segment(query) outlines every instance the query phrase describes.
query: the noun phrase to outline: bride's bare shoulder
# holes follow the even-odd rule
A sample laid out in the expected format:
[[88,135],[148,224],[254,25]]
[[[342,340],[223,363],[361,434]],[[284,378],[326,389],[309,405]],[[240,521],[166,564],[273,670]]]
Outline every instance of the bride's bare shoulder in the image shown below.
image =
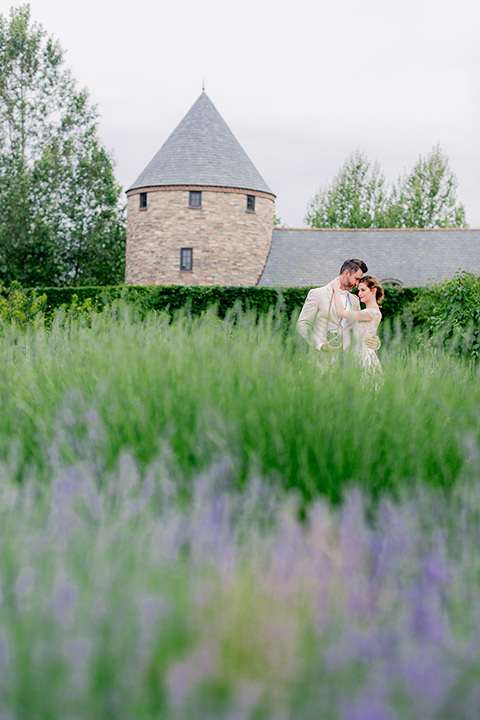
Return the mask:
[[371,308],[367,310],[373,320],[377,320],[377,318],[379,323],[383,317],[381,311],[377,308]]

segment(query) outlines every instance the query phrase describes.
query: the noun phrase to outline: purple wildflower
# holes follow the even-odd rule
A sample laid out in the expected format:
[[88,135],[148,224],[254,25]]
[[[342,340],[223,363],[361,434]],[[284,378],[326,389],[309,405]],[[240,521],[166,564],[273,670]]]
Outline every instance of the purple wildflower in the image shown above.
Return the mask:
[[430,642],[436,645],[445,645],[449,637],[449,632],[447,618],[439,600],[439,594],[433,586],[428,587],[422,582],[412,589],[408,600],[410,607],[410,629],[412,634],[418,641],[425,642]]
[[60,475],[53,484],[52,496],[55,504],[63,507],[73,499],[77,497],[79,492],[79,486],[81,483],[81,477],[80,477],[77,466],[69,466],[61,471]]
[[6,639],[4,633],[0,628],[0,679],[2,676],[5,668],[7,664],[8,658],[8,648]]
[[74,685],[79,688],[84,688],[85,686],[89,659],[92,651],[92,641],[83,637],[76,637],[74,638],[66,638],[63,644],[63,652],[64,656],[71,668],[71,679]]
[[67,582],[60,582],[54,592],[51,603],[57,621],[66,629],[73,627],[74,616],[74,612],[78,597],[78,590],[76,586]]
[[201,683],[203,679],[212,675],[217,668],[218,660],[218,654],[216,649],[204,647],[193,653],[184,660],[178,662],[171,668],[167,678],[167,685],[172,703],[176,707],[182,706],[194,690],[197,685]]
[[444,586],[448,583],[450,574],[449,571],[442,548],[441,549],[438,543],[435,548],[423,561],[423,574],[424,580],[427,585],[433,585]]
[[412,653],[405,664],[403,673],[410,686],[413,695],[422,697],[429,701],[430,705],[434,704],[438,706],[445,698],[448,694],[452,685],[452,678],[447,668],[442,655],[438,652],[438,648],[428,648],[423,647],[415,649]]
[[350,637],[350,643],[354,654],[358,660],[368,663],[378,658],[385,660],[390,660],[395,655],[397,647],[397,638],[391,633],[373,630],[367,631],[352,630]]
[[170,609],[169,602],[166,598],[159,596],[149,596],[140,600],[139,605],[140,628],[143,636],[151,636],[157,621],[166,615]]
[[396,716],[393,709],[386,699],[381,694],[377,693],[372,694],[370,691],[365,697],[358,697],[355,701],[345,703],[342,712],[342,720],[394,720]]
[[35,588],[35,570],[30,566],[26,566],[21,569],[15,584],[15,590],[17,597],[21,600],[31,595]]

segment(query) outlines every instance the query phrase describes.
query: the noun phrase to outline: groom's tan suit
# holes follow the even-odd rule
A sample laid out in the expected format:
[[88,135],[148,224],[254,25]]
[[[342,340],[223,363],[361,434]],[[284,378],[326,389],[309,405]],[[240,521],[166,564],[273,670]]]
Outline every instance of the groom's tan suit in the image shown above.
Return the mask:
[[[343,336],[343,349],[345,350],[349,347],[351,340],[352,321],[347,320],[342,322],[342,318],[337,314],[331,284],[310,290],[298,319],[297,328],[299,332],[311,346],[320,351],[321,345],[327,341],[327,334],[328,330],[337,331]],[[346,291],[341,291],[343,303],[347,302],[347,308],[355,311],[360,310],[360,303],[358,297]]]

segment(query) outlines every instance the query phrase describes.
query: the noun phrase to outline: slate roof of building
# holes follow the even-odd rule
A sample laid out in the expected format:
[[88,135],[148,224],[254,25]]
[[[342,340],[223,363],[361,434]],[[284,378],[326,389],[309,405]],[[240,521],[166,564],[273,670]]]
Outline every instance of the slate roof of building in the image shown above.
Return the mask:
[[480,275],[480,229],[404,229],[370,230],[290,229],[274,228],[271,249],[258,286],[309,287],[324,285],[337,275],[344,259],[359,258],[365,261],[370,273],[381,281],[396,280],[404,286],[418,287],[450,278],[460,269]]
[[273,194],[207,95],[203,92],[151,161],[128,190],[154,186],[185,185],[214,186],[260,191]]

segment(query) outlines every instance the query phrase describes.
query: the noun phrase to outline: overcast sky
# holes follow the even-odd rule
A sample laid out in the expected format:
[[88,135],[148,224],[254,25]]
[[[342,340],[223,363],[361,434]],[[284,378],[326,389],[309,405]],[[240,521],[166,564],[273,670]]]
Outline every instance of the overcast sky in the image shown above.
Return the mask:
[[[87,87],[101,115],[100,134],[105,146],[115,154],[117,179],[126,189],[136,178],[200,95],[205,80],[206,92],[276,196],[277,213],[285,225],[302,228],[308,202],[322,184],[330,181],[353,150],[360,149],[372,160],[377,160],[391,182],[439,143],[459,181],[458,193],[471,227],[480,227],[480,4],[470,0],[249,0],[238,2],[223,0],[83,0],[77,3],[60,0],[30,0],[33,19],[59,40],[66,53],[66,63],[81,87]],[[14,3],[2,0],[2,14],[6,14]]]

